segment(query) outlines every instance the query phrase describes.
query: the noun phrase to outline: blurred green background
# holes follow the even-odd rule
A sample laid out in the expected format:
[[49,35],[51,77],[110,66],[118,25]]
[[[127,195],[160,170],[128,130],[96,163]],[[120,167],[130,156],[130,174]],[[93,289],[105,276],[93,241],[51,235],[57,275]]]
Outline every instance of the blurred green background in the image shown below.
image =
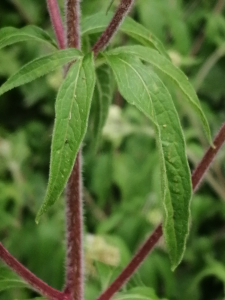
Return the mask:
[[[83,146],[83,167],[85,226],[86,300],[94,300],[102,289],[106,287],[126,264],[145,238],[161,220],[159,165],[152,126],[150,122],[133,107],[127,105],[115,89],[111,107],[101,140],[96,151],[92,136],[92,128],[90,124]],[[64,237],[64,195],[42,219],[38,226],[34,221],[35,215],[44,197],[48,177],[50,146],[54,115],[54,104],[56,93],[62,78],[61,69],[43,78],[2,95],[0,101],[0,239],[10,252],[36,274],[53,286],[59,289],[63,287],[65,246]],[[132,17],[146,27],[162,41],[173,62],[187,74],[197,91],[204,111],[209,121],[214,136],[225,118],[225,2],[220,0],[137,0],[131,13]],[[137,286],[151,287],[160,299],[164,298],[174,300],[221,300],[225,298],[225,149],[222,148],[196,195],[194,195],[191,207],[192,219],[187,247],[183,261],[175,272],[171,272],[168,256],[162,240],[125,287],[125,291]],[[53,35],[44,1],[16,0],[0,0],[0,28],[7,26],[21,27],[30,24],[34,24],[43,28]],[[208,145],[202,129],[196,116],[185,103],[169,81],[168,86],[173,95],[183,128],[187,145],[187,153],[192,171],[199,161]],[[0,51],[0,85],[25,63],[50,51],[45,45],[33,43],[14,44]],[[0,262],[0,299],[6,300],[31,298],[38,295],[25,288],[21,288],[23,284],[15,280],[17,277]],[[110,1],[100,0],[83,0],[82,7],[83,16],[106,10]],[[118,33],[112,44],[128,44],[134,42],[124,35]],[[96,38],[95,34],[84,40],[84,45],[92,44]],[[113,10],[120,1],[115,0],[112,7]],[[58,2],[63,10],[64,5],[62,0]]]

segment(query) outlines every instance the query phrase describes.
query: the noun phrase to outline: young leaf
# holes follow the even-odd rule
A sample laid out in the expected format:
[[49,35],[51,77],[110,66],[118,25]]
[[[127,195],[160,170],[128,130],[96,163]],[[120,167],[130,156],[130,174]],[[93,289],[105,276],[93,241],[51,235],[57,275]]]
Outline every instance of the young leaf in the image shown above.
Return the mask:
[[130,55],[119,54],[114,56],[108,53],[105,56],[114,73],[120,93],[130,104],[134,105],[148,117],[153,121],[160,158],[161,170],[161,186],[164,210],[164,218],[163,222],[164,234],[172,264],[172,269],[178,265],[182,258],[185,247],[188,232],[189,216],[189,206],[192,190],[190,174],[185,151],[185,144],[178,116],[171,97],[168,91],[156,74],[149,68],[145,66],[136,58]]
[[55,109],[56,113],[55,121],[52,140],[49,181],[45,198],[36,218],[36,222],[38,222],[42,214],[47,210],[49,206],[53,205],[59,197],[63,190],[72,170],[78,150],[83,139],[86,131],[89,114],[95,83],[95,75],[93,55],[91,53],[76,61],[71,67],[65,79],[60,88],[57,96]]
[[93,123],[93,147],[95,152],[97,150],[96,149],[99,143],[103,126],[104,126],[108,113],[109,107],[111,103],[113,95],[113,87],[112,82],[111,69],[106,65],[102,65],[104,66],[99,67],[96,72],[96,84],[93,99],[93,116],[94,114]]
[[76,49],[66,49],[62,50],[59,50],[54,53],[38,58],[28,63],[24,66],[17,72],[10,77],[0,88],[0,95],[1,95],[10,90],[14,88],[32,81],[42,76],[47,74],[57,68],[61,67],[67,63],[81,56],[81,52]]
[[191,105],[199,117],[201,121],[207,137],[208,141],[212,144],[212,140],[209,125],[207,120],[201,108],[198,97],[194,89],[186,76],[182,71],[172,64],[172,62],[167,59],[154,50],[143,46],[136,45],[134,46],[126,46],[118,48],[109,52],[109,53],[114,54],[119,54],[117,53],[134,55],[138,57],[142,60],[146,61],[152,65],[161,72],[173,80],[184,96],[184,99],[188,101]]
[[[161,42],[147,29],[129,17],[126,17],[123,23],[119,29],[119,30],[135,39],[145,46],[152,47],[157,50],[162,54],[167,57],[168,57],[168,55],[165,50]],[[106,27],[110,21],[113,15],[112,13],[108,13],[106,16],[106,14],[101,12],[87,17],[83,20],[81,25],[82,29],[82,35],[84,35],[102,32]]]
[[0,31],[0,49],[9,45],[11,45],[18,42],[27,41],[31,41],[42,42],[47,43],[56,48],[57,48],[57,46],[55,42],[49,35],[49,34],[42,29],[36,26],[32,25],[28,25],[20,29],[9,27],[2,28]]

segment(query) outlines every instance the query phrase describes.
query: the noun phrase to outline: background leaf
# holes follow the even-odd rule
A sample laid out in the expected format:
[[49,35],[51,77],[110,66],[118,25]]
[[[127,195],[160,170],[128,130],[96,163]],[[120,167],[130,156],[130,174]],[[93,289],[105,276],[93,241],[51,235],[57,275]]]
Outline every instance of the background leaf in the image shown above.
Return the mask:
[[120,93],[130,103],[134,105],[153,121],[155,129],[160,159],[161,168],[162,196],[165,214],[163,223],[164,225],[164,234],[171,260],[173,269],[177,266],[181,260],[184,252],[188,232],[189,216],[189,206],[192,190],[190,178],[190,173],[186,157],[184,140],[181,127],[179,121],[171,96],[156,74],[148,68],[143,65],[136,59],[131,56],[121,54],[115,55],[105,54],[106,58],[114,73]]
[[113,78],[111,73],[111,69],[106,65],[103,65],[96,70],[96,84],[92,103],[93,107],[92,109],[93,111],[93,125],[92,123],[93,130],[92,128],[93,136],[92,135],[93,143],[93,150],[96,151],[96,149],[100,141],[102,130],[106,120],[108,113],[109,107],[112,101],[114,89],[113,91]]
[[118,293],[114,298],[114,300],[123,300],[127,299],[132,300],[165,300],[167,299],[162,299],[158,297],[157,296],[155,293],[153,289],[144,286],[140,286],[140,287],[133,288],[126,292]]
[[43,203],[38,213],[36,220],[38,221],[40,217],[47,209],[51,205],[58,199],[64,188],[73,167],[77,153],[86,131],[88,119],[92,98],[95,82],[95,77],[93,57],[92,54],[88,54],[84,58],[77,61],[72,65],[59,91],[56,101],[56,115],[52,141],[50,169],[49,181],[45,198]]

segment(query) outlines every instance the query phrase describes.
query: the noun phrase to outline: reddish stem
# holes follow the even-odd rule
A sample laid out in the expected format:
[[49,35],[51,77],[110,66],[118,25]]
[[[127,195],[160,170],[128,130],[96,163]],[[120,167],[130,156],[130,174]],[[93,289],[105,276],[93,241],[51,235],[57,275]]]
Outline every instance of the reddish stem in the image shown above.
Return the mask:
[[66,0],[66,16],[67,36],[67,47],[70,48],[75,48],[80,49],[81,44],[80,39],[80,4],[79,0]]
[[98,300],[107,300],[111,298],[126,282],[140,265],[143,261],[144,259],[149,253],[151,251],[162,235],[162,228],[161,223],[150,236],[134,256],[130,262],[115,280],[97,299]]
[[47,0],[47,5],[50,17],[57,41],[60,49],[64,49],[65,47],[65,42],[63,25],[59,9],[58,5],[57,0]]
[[99,51],[103,50],[108,44],[116,32],[124,18],[127,15],[131,8],[134,1],[135,0],[121,0],[121,1],[111,21],[105,30],[100,36],[96,43],[95,44],[92,49],[94,52],[95,57],[97,55]]
[[42,295],[46,297],[50,300],[69,300],[69,296],[51,287],[44,282],[33,274],[33,273],[26,268],[7,251],[1,243],[0,244],[0,257],[5,263],[31,286],[31,287]]
[[66,209],[67,241],[66,274],[66,283],[65,292],[70,293],[74,300],[83,300],[83,282],[84,278],[83,273],[84,268],[83,267],[83,219],[81,185],[82,181],[81,174],[81,152],[79,151],[78,155],[67,185],[66,196]]
[[212,147],[209,148],[200,162],[194,171],[192,175],[192,181],[193,191],[196,191],[197,188],[203,177],[203,176],[209,167],[215,156],[223,144],[225,139],[225,123],[222,125],[214,140],[214,148]]
[[[152,233],[147,240],[134,256],[130,262],[120,274],[112,283],[96,300],[107,300],[111,299],[114,294],[120,290],[120,289],[134,273],[157,243],[159,239],[162,235],[162,223]],[[214,140],[214,144],[215,148],[209,147],[203,158],[197,167],[194,171],[192,175],[192,185],[193,191],[195,191],[203,176],[209,167],[213,159],[223,144],[225,140],[225,123],[224,123],[218,133]]]
[[[66,238],[67,242],[66,265],[66,273],[65,292],[71,295],[73,300],[84,300],[84,292],[83,257],[83,216],[82,193],[81,156],[81,149],[77,155],[75,163],[71,174],[67,184],[66,195]],[[67,48],[76,48],[80,49],[80,24],[79,26],[80,18],[80,4],[79,0],[66,0],[65,3],[66,12],[67,40]]]

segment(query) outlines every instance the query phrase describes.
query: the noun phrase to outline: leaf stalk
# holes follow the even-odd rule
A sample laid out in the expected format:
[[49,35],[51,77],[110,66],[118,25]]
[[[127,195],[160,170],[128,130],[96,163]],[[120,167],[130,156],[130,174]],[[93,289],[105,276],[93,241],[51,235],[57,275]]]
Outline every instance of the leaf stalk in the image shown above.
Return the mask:
[[96,43],[94,45],[92,49],[94,53],[95,56],[108,45],[114,35],[125,17],[129,12],[134,2],[134,0],[121,0],[121,1],[112,19],[109,24],[105,30],[100,36]]
[[[84,286],[83,247],[83,215],[82,192],[82,183],[81,164],[82,154],[80,149],[77,155],[75,163],[71,174],[67,184],[66,193],[66,239],[67,243],[66,262],[66,279],[64,291],[70,294],[73,300],[84,300]],[[66,26],[66,43],[68,48],[75,48],[80,49],[81,45],[80,28],[80,0],[65,0]]]
[[64,49],[65,47],[65,42],[63,25],[58,5],[57,0],[47,0],[47,5],[50,17],[57,41],[58,45],[60,49]]
[[8,252],[4,246],[0,243],[0,258],[4,261],[6,265],[10,268],[23,279],[28,283],[31,287],[42,295],[46,297],[50,300],[70,300],[70,298],[66,294],[59,291],[51,287],[46,283],[37,277],[30,271],[25,267],[15,258]]

